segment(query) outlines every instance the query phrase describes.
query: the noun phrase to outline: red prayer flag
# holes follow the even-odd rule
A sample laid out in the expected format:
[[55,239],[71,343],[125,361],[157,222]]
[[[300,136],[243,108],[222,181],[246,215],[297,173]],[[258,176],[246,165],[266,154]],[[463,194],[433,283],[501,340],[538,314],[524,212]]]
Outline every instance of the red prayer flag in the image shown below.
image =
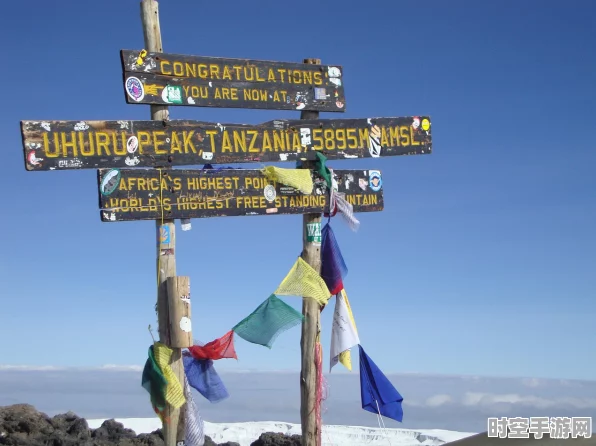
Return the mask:
[[196,345],[188,348],[189,352],[195,359],[202,360],[208,360],[206,359],[216,360],[224,358],[230,358],[237,359],[233,341],[234,339],[234,331],[231,330],[221,337],[202,346],[198,346]]

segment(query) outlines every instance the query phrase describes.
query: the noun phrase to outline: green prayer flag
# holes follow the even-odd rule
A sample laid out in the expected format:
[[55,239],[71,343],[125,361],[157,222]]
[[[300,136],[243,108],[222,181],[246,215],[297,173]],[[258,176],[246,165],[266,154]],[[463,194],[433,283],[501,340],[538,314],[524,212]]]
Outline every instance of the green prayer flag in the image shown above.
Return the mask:
[[302,322],[304,316],[300,313],[277,297],[275,294],[272,294],[262,303],[248,316],[236,325],[232,330],[239,336],[249,342],[265,346],[271,348],[273,343],[278,336],[283,332]]
[[317,171],[324,179],[326,181],[329,188],[331,188],[334,186],[332,184],[331,173],[329,169],[326,165],[327,158],[320,152],[316,152],[317,162]]
[[166,404],[165,393],[167,382],[161,370],[155,360],[153,349],[153,344],[149,348],[148,356],[142,375],[142,387],[149,392],[152,405],[161,411],[165,409]]

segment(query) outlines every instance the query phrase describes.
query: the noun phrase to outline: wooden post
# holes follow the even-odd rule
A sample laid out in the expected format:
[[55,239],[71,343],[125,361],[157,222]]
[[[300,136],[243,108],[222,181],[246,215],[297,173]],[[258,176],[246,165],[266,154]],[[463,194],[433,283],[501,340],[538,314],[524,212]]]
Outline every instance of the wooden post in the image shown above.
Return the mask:
[[168,301],[169,319],[170,347],[175,348],[187,348],[193,346],[191,323],[190,277],[184,276],[177,276],[167,278],[167,289]]
[[[176,237],[174,219],[156,220],[157,244],[157,282],[158,286],[157,309],[160,342],[171,347],[171,342],[169,326],[169,310],[167,288],[167,279],[176,276],[176,261],[175,257]],[[141,17],[145,48],[149,52],[163,52],[162,42],[159,19],[159,9],[158,2],[154,0],[141,0]],[[166,446],[176,446],[178,442],[183,442],[185,438],[184,419],[184,406],[179,409],[175,409],[168,404],[165,409],[165,417],[170,423],[163,423],[163,433]],[[174,373],[183,385],[185,377],[180,348],[173,348],[171,364]],[[165,121],[169,119],[168,106],[150,106],[152,120]]]
[[[301,410],[302,446],[317,446],[317,440],[320,436],[317,430],[315,413],[318,411],[316,397],[317,376],[315,364],[315,345],[319,338],[320,332],[320,315],[321,307],[315,299],[304,296],[302,311],[304,318],[302,325],[301,342],[301,373],[300,378],[301,400]],[[302,258],[319,274],[321,265],[320,243],[309,242],[307,228],[309,224],[321,224],[321,214],[303,214],[303,247]],[[319,111],[302,111],[300,119],[319,119]],[[316,163],[312,161],[302,161],[302,168],[313,168]],[[312,64],[321,64],[320,59],[305,59],[303,63]]]

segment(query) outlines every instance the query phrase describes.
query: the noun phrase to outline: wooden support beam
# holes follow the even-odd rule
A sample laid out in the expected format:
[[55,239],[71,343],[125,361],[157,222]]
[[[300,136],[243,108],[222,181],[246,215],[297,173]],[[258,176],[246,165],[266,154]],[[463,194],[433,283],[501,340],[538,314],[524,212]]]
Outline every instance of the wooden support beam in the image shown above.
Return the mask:
[[[302,312],[304,316],[301,337],[301,372],[300,376],[301,406],[302,446],[319,446],[318,441],[321,433],[317,431],[316,420],[316,414],[319,408],[315,408],[319,403],[316,399],[317,374],[315,363],[315,346],[320,334],[320,306],[316,300],[304,295]],[[321,224],[321,213],[303,215],[303,226],[302,230],[303,248],[302,257],[316,272],[320,274],[321,262],[320,243],[308,241],[307,228],[310,224]],[[302,111],[300,118],[304,120],[319,118],[319,111]],[[301,167],[311,169],[315,167],[315,161],[304,161]],[[320,59],[304,59],[305,64],[321,64]]]
[[169,313],[170,347],[179,349],[191,347],[193,343],[191,321],[190,279],[186,276],[178,276],[174,277],[168,277],[167,282],[168,307]]
[[[157,309],[160,342],[171,347],[171,339],[169,327],[169,311],[167,287],[167,279],[176,276],[176,260],[175,256],[176,242],[175,220],[167,220],[161,219],[156,221],[157,243],[157,282],[158,286]],[[141,17],[145,48],[149,52],[163,52],[162,42],[159,19],[159,6],[156,0],[142,0],[140,4],[141,8]],[[184,407],[177,409],[167,404],[165,410],[165,417],[170,423],[163,423],[163,432],[166,446],[174,446],[185,440]],[[170,365],[183,386],[185,377],[180,348],[174,348]],[[152,120],[165,121],[169,119],[168,106],[159,106],[151,105],[150,110]]]

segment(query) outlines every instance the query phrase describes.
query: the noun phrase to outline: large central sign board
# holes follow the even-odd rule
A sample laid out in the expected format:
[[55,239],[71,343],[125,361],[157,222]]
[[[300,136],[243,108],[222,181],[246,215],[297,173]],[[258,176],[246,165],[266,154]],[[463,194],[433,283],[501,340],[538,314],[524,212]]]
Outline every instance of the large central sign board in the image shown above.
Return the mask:
[[345,112],[345,99],[341,66],[322,65],[195,56],[159,53],[149,53],[144,50],[121,50],[121,57],[124,79],[124,90],[127,102],[131,104],[143,104],[283,110],[311,110],[333,112]]
[[[329,207],[328,199],[329,195],[325,181],[315,171],[310,171],[313,182],[312,194],[304,194],[294,188],[268,180],[260,170],[250,169],[157,170],[153,169],[99,169],[98,174],[99,202],[101,219],[105,222],[144,220],[199,218],[225,216],[301,214],[327,212]],[[333,170],[333,178],[337,192],[353,205],[354,212],[367,212],[382,211],[383,205],[382,174],[377,170]]]
[[420,154],[427,154],[432,152],[431,124],[429,116],[358,119],[276,120],[257,125],[239,124],[220,124],[190,120],[148,121],[20,121],[26,170],[59,170],[93,168],[154,167],[212,164],[291,161],[315,158],[315,152],[322,152],[329,160]]

